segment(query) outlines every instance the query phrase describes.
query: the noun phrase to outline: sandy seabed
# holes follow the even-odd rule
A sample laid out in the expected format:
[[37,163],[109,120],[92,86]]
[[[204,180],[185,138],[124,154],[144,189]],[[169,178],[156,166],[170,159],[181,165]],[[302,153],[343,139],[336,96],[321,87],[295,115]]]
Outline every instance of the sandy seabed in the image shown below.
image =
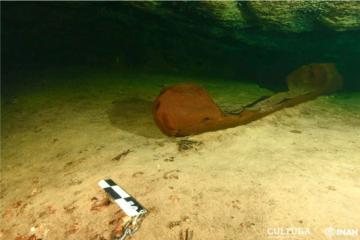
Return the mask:
[[[309,228],[311,234],[294,239],[329,239],[324,232],[326,228],[360,228],[360,93],[352,93],[321,97],[313,101],[280,111],[248,125],[184,138],[167,138],[157,129],[152,120],[150,109],[151,103],[164,85],[180,82],[196,82],[204,86],[223,109],[235,109],[269,92],[253,84],[209,79],[183,78],[165,75],[77,74],[67,74],[61,77],[51,73],[31,76],[24,84],[24,90],[9,97],[2,110],[1,215],[0,238],[22,240],[34,233],[41,240],[74,239],[87,239],[92,240],[109,239],[117,207],[114,203],[96,210],[91,210],[95,198],[101,199],[105,193],[96,185],[99,180],[110,177],[136,198],[149,212],[133,239],[168,239],[181,240],[180,235],[188,229],[193,231],[193,239],[222,239],[226,240],[249,239],[275,239],[268,231],[274,228]],[[280,239],[290,239],[286,236]]]

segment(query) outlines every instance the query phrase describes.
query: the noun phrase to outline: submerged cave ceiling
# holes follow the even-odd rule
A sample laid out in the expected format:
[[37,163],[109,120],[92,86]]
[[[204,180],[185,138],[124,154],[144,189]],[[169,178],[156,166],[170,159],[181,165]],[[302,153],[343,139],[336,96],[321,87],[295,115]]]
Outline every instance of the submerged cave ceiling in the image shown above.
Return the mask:
[[2,56],[8,69],[47,64],[88,64],[103,65],[117,63],[126,69],[162,69],[172,71],[200,72],[210,74],[226,74],[232,77],[254,79],[264,85],[271,85],[282,80],[290,71],[301,65],[314,62],[335,62],[345,78],[348,88],[360,87],[358,68],[360,61],[360,2],[352,1],[346,2],[326,1],[242,2],[233,1],[173,2],[93,2],[61,3],[57,2],[39,3],[2,3]]

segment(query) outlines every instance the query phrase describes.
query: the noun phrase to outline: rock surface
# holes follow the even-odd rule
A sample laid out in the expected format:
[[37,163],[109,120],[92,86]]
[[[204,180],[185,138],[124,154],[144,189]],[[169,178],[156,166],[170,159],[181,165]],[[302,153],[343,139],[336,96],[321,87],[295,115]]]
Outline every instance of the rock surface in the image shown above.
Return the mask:
[[198,2],[157,2],[127,3],[130,5],[158,15],[162,15],[168,17],[185,18],[190,13],[195,18],[186,21],[199,20],[210,20],[231,28],[243,29],[253,27],[259,27],[264,30],[272,30],[286,32],[302,32],[318,30],[319,26],[323,26],[334,31],[339,31],[356,30],[360,29],[360,2],[354,1],[326,1],[251,1],[247,2],[229,1],[202,1]]
[[246,4],[253,17],[254,24],[258,23],[258,25],[265,29],[289,32],[298,32],[315,31],[319,29],[319,27],[325,27],[331,30],[336,31],[356,30],[360,28],[360,2],[345,2],[334,1],[330,2],[320,1],[283,1],[265,2],[253,1]]
[[66,64],[73,65],[79,64],[114,65],[119,68],[134,70],[152,70],[191,74],[204,74],[239,80],[257,81],[260,86],[277,90],[286,89],[285,79],[291,70],[310,62],[335,62],[345,80],[345,88],[360,88],[358,65],[360,61],[360,1],[219,1],[176,1],[170,2],[156,1],[130,2],[100,2],[95,4],[89,2],[63,3],[4,3],[2,19],[4,41],[7,45],[1,55],[7,60],[6,64],[15,70],[30,63],[42,68],[46,65]]

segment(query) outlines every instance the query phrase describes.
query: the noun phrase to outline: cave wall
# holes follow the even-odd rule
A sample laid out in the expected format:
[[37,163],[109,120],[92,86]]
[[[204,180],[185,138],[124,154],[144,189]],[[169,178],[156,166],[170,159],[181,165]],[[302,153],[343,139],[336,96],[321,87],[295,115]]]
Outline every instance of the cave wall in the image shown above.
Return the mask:
[[241,80],[246,79],[256,81],[263,86],[274,88],[282,88],[285,77],[290,71],[301,65],[314,62],[335,62],[345,78],[345,84],[348,89],[360,89],[360,84],[358,68],[360,61],[360,2],[353,1],[347,2],[290,1],[278,2],[238,2],[234,1],[218,2],[154,2],[53,2],[41,3],[31,2],[1,2],[2,34],[2,72],[31,68],[43,68],[49,66],[77,65],[94,66],[113,66],[124,70],[169,71],[176,73],[194,73],[225,76]]

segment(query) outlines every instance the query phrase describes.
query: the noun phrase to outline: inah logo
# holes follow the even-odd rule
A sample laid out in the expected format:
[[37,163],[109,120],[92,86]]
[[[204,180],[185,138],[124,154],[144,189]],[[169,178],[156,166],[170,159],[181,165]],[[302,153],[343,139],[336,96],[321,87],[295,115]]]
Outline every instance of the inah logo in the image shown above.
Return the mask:
[[330,238],[334,236],[349,236],[354,237],[359,235],[359,229],[347,229],[337,228],[329,227],[325,229],[325,235],[329,237]]

